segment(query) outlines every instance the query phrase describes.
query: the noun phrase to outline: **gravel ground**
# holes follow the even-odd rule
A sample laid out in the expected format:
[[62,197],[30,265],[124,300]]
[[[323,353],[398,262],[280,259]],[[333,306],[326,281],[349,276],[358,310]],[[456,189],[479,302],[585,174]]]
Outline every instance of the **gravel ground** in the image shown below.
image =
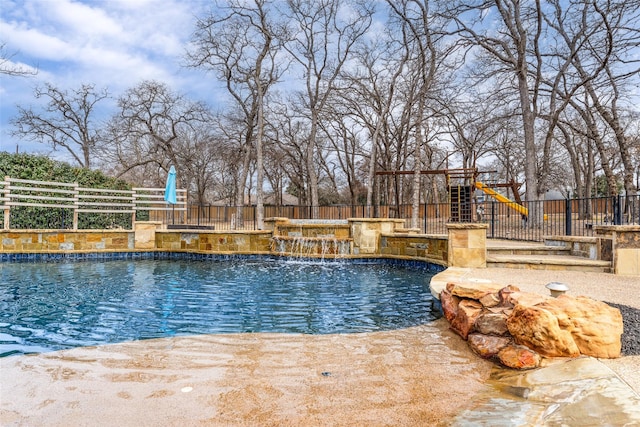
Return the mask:
[[621,338],[622,344],[622,352],[623,356],[627,356],[640,355],[640,310],[633,307],[630,307],[625,305],[608,302],[606,303],[612,306],[618,308],[621,312],[623,319],[624,331]]

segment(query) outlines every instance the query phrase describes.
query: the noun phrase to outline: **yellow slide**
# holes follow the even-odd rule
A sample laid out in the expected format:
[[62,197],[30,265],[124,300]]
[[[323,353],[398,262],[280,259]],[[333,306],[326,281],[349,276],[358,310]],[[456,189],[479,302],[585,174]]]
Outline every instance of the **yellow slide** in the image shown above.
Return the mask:
[[[525,207],[517,203],[488,187],[481,182],[475,182],[475,187],[500,202],[507,204],[507,206],[528,217],[528,209]],[[545,213],[544,217],[545,221],[547,219],[547,215]]]

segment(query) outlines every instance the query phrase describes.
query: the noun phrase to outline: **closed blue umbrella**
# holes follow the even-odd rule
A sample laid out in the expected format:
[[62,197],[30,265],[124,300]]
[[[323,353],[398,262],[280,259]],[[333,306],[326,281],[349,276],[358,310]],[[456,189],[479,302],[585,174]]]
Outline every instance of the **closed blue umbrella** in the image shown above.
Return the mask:
[[164,200],[168,203],[174,205],[177,203],[176,180],[176,171],[174,166],[171,166],[167,178],[164,196]]

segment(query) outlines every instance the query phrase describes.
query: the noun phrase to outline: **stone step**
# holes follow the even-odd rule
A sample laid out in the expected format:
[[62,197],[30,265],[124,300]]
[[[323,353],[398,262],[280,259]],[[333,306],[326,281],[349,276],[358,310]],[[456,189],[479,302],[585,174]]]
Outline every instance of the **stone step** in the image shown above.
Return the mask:
[[593,260],[580,257],[565,255],[517,255],[494,254],[488,253],[487,258],[487,267],[492,268],[536,269],[539,270],[562,270],[611,273],[612,269],[611,262],[598,260]]
[[570,255],[571,251],[570,247],[546,246],[528,246],[523,247],[487,247],[487,253],[493,255]]

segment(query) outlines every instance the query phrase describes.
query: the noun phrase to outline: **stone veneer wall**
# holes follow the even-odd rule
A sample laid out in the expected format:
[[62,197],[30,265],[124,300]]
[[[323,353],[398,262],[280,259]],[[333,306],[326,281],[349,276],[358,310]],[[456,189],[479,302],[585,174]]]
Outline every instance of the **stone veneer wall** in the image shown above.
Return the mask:
[[477,268],[485,268],[487,255],[486,246],[486,233],[488,228],[488,224],[465,223],[447,223],[448,235],[448,265],[454,267]]
[[615,274],[634,276],[640,276],[640,226],[636,225],[627,225],[623,226],[593,226],[594,231],[597,235],[611,239],[612,241],[613,265]]
[[271,239],[272,233],[268,231],[221,231],[217,232],[213,231],[160,231],[155,233],[156,249],[160,250],[177,251],[184,250],[189,251],[219,253],[228,254],[232,253],[247,254],[264,254],[270,252]]
[[350,233],[354,241],[354,252],[356,255],[361,254],[380,254],[380,244],[382,234],[387,234],[392,233],[398,228],[403,227],[405,222],[403,219],[374,218],[372,219],[349,219]]
[[447,265],[448,253],[448,241],[447,236],[410,234],[398,233],[392,233],[390,234],[381,234],[380,245],[380,254],[388,256],[394,256],[416,258],[422,259],[440,265]]
[[82,231],[51,230],[34,230],[30,231],[0,231],[0,251],[10,253],[77,251],[128,251],[134,249],[134,234],[130,231],[102,230]]
[[194,231],[161,231],[154,230],[152,245],[146,245],[146,236],[140,246],[136,240],[136,232],[130,231],[93,230],[89,231],[47,231],[10,231],[0,232],[0,251],[7,253],[68,252],[86,252],[148,250],[183,251],[206,252],[228,254],[228,253],[255,254],[269,253],[270,247],[271,232],[267,231],[236,232]]
[[613,257],[612,250],[612,240],[608,238],[581,236],[544,236],[544,242],[546,246],[569,247],[571,255],[596,260],[612,261]]
[[350,228],[348,224],[307,224],[303,225],[299,224],[284,224],[282,225],[278,225],[278,235],[288,237],[322,238],[326,238],[329,237],[339,239],[348,239],[350,236]]

